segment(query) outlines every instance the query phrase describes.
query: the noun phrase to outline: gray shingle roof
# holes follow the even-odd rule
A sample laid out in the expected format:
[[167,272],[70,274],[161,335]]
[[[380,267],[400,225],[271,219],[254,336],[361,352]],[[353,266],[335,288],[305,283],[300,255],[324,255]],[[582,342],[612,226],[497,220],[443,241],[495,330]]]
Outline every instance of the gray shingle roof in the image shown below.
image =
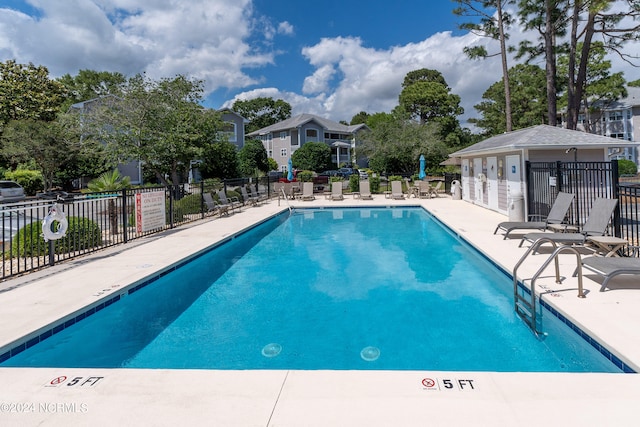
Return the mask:
[[312,121],[318,123],[326,132],[345,133],[353,133],[366,125],[362,124],[352,126],[343,124],[313,114],[301,114],[247,134],[247,136],[255,136],[278,132],[297,128]]
[[450,158],[464,156],[471,154],[492,153],[526,149],[572,148],[600,148],[628,146],[637,145],[623,140],[557,127],[546,125],[538,125],[490,137],[480,142],[450,154]]

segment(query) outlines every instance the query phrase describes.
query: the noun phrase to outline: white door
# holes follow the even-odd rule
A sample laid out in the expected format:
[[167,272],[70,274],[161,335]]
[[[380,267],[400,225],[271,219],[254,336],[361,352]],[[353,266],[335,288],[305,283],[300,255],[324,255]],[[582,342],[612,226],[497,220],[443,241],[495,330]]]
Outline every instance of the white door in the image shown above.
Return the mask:
[[473,158],[473,166],[475,189],[475,199],[474,203],[485,206],[484,197],[484,193],[485,183],[483,177],[484,176],[482,164],[482,158]]
[[462,159],[462,165],[461,163],[462,173],[462,196],[463,200],[472,201],[470,190],[471,186],[470,184],[473,177],[470,173],[470,163],[469,159]]
[[486,186],[488,201],[488,205],[489,209],[497,211],[499,207],[498,183],[497,164],[497,157],[487,157],[487,179]]

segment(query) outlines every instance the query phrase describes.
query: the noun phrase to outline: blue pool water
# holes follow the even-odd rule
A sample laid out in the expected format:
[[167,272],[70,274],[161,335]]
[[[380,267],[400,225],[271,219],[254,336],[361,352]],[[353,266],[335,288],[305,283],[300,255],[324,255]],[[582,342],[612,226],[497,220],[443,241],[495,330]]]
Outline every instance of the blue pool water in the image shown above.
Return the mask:
[[618,368],[546,310],[540,315],[546,339],[538,340],[514,312],[511,280],[421,208],[300,210],[290,216],[281,215],[221,245],[98,312],[5,361],[2,366],[243,369],[353,369],[586,372],[619,372]]

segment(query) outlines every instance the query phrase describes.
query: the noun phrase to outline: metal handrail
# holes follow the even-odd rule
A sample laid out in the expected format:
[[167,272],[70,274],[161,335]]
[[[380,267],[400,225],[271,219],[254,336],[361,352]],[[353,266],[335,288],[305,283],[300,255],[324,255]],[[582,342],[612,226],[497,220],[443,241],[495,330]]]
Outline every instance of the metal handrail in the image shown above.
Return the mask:
[[540,238],[534,242],[530,248],[525,253],[518,262],[514,268],[513,274],[514,286],[514,303],[516,312],[520,314],[518,303],[521,298],[518,294],[517,268],[522,264],[529,254],[535,251],[544,243],[548,242],[552,243],[555,249],[553,253],[549,256],[533,276],[531,280],[529,309],[531,312],[529,326],[536,334],[538,333],[536,325],[536,300],[535,283],[538,278],[547,267],[552,260],[555,262],[555,269],[556,283],[561,283],[559,268],[558,255],[567,250],[576,254],[577,260],[577,266],[576,270],[578,274],[578,298],[585,298],[583,287],[581,255],[575,247],[566,245],[557,247],[556,242],[548,238]]

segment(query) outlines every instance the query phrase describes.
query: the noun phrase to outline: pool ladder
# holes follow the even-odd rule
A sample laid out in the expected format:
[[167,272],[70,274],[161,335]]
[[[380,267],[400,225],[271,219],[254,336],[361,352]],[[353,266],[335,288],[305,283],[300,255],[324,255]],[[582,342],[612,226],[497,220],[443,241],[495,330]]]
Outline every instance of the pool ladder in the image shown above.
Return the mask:
[[[283,186],[280,190],[280,191],[282,194],[282,196],[286,203],[287,204],[290,215],[292,214],[293,210],[293,209],[289,203],[284,187]],[[278,195],[278,204],[279,206],[280,197],[281,197],[279,193]]]
[[[557,247],[556,242],[547,238],[540,238],[534,242],[516,264],[513,271],[514,299],[514,307],[516,312],[536,335],[543,333],[537,329],[536,312],[537,314],[536,300],[535,283],[540,275],[552,261],[555,261],[555,269],[556,283],[561,283],[558,258],[560,254],[567,251],[575,253],[577,261],[576,271],[578,278],[578,298],[586,298],[583,289],[581,256],[577,249],[572,246],[565,245]],[[517,275],[517,271],[524,261],[531,253],[535,253],[543,243],[552,243],[555,249],[536,272],[531,279],[529,300],[525,294],[520,292]]]

